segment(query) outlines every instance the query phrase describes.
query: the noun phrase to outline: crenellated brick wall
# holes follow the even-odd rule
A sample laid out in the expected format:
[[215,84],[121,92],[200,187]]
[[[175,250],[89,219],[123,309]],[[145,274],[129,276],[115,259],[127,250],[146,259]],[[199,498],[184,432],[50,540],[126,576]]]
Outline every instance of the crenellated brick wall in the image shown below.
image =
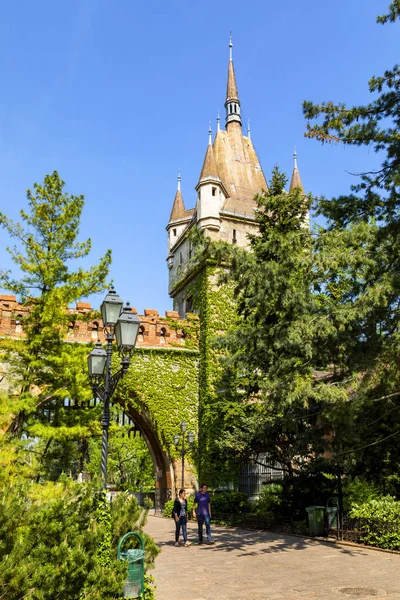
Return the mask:
[[[181,320],[177,311],[165,311],[165,317],[161,317],[156,309],[144,309],[144,315],[139,315],[141,324],[137,341],[137,347],[172,347],[193,348],[195,339],[197,339],[198,321],[197,315],[190,315],[190,319]],[[83,302],[77,302],[74,309],[68,308],[71,320],[68,326],[67,340],[85,343],[97,341],[105,341],[104,329],[101,318],[97,318],[98,313],[94,313],[90,303]],[[17,302],[15,295],[0,295],[0,337],[24,338],[23,322],[28,313],[28,308]],[[80,319],[83,315],[87,316],[84,320]],[[136,309],[132,308],[132,312],[137,313]]]

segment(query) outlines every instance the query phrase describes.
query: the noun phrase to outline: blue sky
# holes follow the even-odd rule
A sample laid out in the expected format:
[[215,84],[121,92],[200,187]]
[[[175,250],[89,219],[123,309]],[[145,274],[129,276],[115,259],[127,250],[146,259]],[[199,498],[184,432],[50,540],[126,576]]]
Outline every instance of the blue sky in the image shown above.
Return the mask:
[[[367,82],[373,74],[380,74],[398,60],[399,25],[376,25],[375,16],[386,12],[386,0],[337,0],[333,3],[319,0],[275,2],[265,0],[204,2],[116,0],[22,0],[2,3],[0,23],[0,66],[2,78],[0,110],[0,209],[17,220],[19,209],[26,206],[25,190],[57,168],[70,193],[85,195],[86,201],[79,238],[93,238],[92,263],[110,247],[113,251],[111,277],[119,294],[142,313],[145,308],[156,308],[161,314],[173,305],[167,294],[166,230],[175,192],[178,167],[182,176],[182,191],[187,209],[195,205],[195,190],[208,140],[208,122],[212,119],[214,132],[217,110],[224,116],[229,34],[232,30],[235,69],[244,117],[251,120],[252,137],[267,179],[275,163],[291,174],[293,147],[297,148],[300,172],[306,190],[329,197],[346,192],[355,178],[349,174],[375,167],[379,160],[372,150],[322,146],[303,137],[305,125],[301,107],[303,100],[330,100],[356,104],[369,101]],[[0,266],[11,266],[4,249],[9,239],[0,231]],[[103,296],[89,299],[98,308]]]

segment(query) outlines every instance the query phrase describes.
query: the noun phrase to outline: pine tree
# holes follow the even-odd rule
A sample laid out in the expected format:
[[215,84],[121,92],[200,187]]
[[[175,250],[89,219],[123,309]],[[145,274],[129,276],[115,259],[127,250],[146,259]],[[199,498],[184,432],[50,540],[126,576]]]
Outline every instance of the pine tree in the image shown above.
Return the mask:
[[[40,473],[41,463],[55,440],[61,446],[71,440],[81,440],[98,430],[98,415],[87,407],[91,392],[87,382],[86,369],[87,348],[81,345],[65,343],[67,327],[70,317],[68,306],[77,300],[104,289],[111,259],[111,251],[107,251],[96,266],[85,268],[73,265],[82,262],[91,250],[91,240],[78,241],[80,219],[84,203],[84,196],[73,196],[64,191],[64,183],[56,172],[45,177],[43,185],[35,184],[33,190],[28,190],[27,195],[29,210],[20,212],[22,224],[13,222],[0,212],[0,224],[16,242],[16,246],[7,248],[21,275],[18,280],[8,271],[3,270],[0,275],[3,287],[15,293],[28,309],[28,315],[23,323],[25,339],[19,342],[4,340],[2,344],[5,359],[12,364],[15,388],[13,393],[18,399],[18,408],[9,423],[8,432],[19,437],[39,438],[40,442],[36,445],[35,452],[39,457],[38,468]],[[65,400],[71,400],[77,410],[65,410]],[[60,455],[69,455],[61,450]]]

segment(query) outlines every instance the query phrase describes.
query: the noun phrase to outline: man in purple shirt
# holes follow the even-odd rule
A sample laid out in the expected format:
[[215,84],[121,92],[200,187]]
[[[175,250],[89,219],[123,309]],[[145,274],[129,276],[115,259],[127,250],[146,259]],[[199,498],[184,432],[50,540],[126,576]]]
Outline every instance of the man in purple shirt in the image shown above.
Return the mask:
[[[194,498],[193,515],[197,514],[198,528],[199,544],[203,544],[203,524],[205,524],[206,528],[207,543],[212,544],[215,542],[212,539],[210,527],[211,511],[210,500],[210,496],[207,491],[207,486],[204,484],[202,484],[199,491]],[[197,509],[195,513],[195,505],[197,505]]]

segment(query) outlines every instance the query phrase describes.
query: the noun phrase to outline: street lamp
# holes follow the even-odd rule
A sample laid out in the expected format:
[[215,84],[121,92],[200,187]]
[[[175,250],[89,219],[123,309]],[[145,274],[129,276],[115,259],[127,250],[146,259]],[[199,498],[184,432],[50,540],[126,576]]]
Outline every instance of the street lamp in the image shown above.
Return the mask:
[[[102,431],[101,474],[104,488],[106,487],[107,479],[108,445],[108,436],[110,421],[110,400],[120,379],[126,374],[130,363],[130,354],[135,346],[140,323],[138,316],[132,312],[128,302],[124,309],[123,302],[112,287],[101,305],[101,313],[107,341],[107,351],[103,348],[99,340],[88,357],[88,371],[93,393],[103,401]],[[113,348],[113,342],[116,337],[117,350],[121,353],[121,369],[112,375],[111,363]]]
[[[187,430],[187,423],[184,421],[182,421],[180,427],[182,436],[179,436],[179,434],[175,434],[173,439],[175,444],[173,445],[178,446],[181,438],[182,437],[182,446],[181,450],[182,466],[182,488],[184,488],[184,469],[185,447],[185,434]],[[194,441],[194,434],[190,431],[187,435],[187,440],[191,448]]]

